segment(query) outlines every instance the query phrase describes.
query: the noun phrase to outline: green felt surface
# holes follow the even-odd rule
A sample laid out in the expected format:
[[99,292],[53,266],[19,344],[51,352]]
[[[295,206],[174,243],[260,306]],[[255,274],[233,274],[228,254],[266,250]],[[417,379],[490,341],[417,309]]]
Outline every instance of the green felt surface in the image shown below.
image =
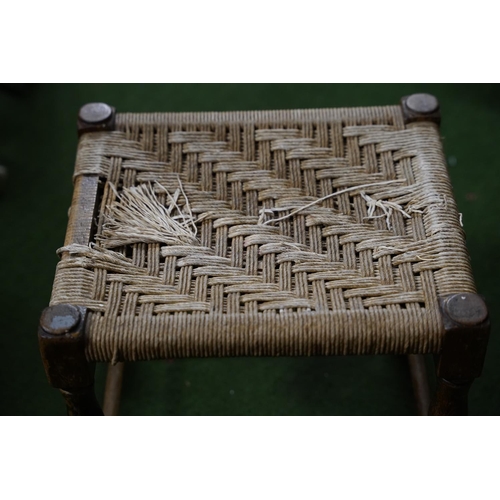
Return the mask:
[[[500,135],[500,87],[496,85],[419,84],[231,85],[129,85],[83,84],[79,85],[35,85],[20,89],[18,93],[4,87],[0,89],[0,162],[9,168],[9,180],[0,198],[0,345],[2,356],[0,367],[0,413],[15,415],[64,415],[63,399],[48,385],[39,356],[36,333],[39,314],[48,302],[57,258],[55,252],[63,241],[72,192],[71,178],[77,142],[75,119],[79,107],[86,102],[106,101],[123,111],[151,112],[358,106],[396,104],[402,95],[425,91],[439,97],[443,115],[442,132],[456,198],[461,211],[478,288],[489,304],[493,328],[483,376],[474,383],[470,397],[470,413],[474,415],[497,415],[500,411],[500,341],[498,337],[500,226],[498,213],[500,190],[496,148]],[[144,362],[127,365],[121,411],[125,415],[377,415],[412,415],[414,411],[410,381],[405,358],[393,356],[279,359],[221,359]],[[100,398],[104,387],[105,366],[97,366],[97,389]]]

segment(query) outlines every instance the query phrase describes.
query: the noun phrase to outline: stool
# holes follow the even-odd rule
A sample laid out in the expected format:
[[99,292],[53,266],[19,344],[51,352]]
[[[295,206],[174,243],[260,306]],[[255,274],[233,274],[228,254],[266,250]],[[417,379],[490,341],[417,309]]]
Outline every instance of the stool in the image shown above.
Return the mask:
[[428,413],[436,415],[467,415],[467,396],[471,383],[481,373],[489,332],[488,312],[483,300],[476,292],[461,224],[448,175],[439,134],[439,101],[425,93],[402,98],[400,105],[382,107],[232,112],[121,114],[104,102],[82,106],[78,119],[79,142],[74,175],[74,192],[64,246],[60,249],[50,306],[41,314],[39,344],[48,379],[64,396],[70,415],[102,415],[94,390],[94,362],[110,362],[104,413],[117,413],[123,362],[186,357],[408,354],[420,415],[428,412],[429,399],[422,354],[436,353],[437,387]]

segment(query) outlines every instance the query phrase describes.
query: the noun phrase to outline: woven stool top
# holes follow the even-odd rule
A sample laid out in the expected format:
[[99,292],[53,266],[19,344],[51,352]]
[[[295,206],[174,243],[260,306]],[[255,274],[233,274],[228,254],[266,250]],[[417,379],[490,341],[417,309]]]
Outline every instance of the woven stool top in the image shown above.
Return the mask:
[[[429,121],[405,125],[400,106],[369,108],[209,113],[117,114],[115,131],[89,132],[80,137],[75,172],[75,192],[65,245],[61,250],[50,304],[67,303],[88,307],[86,330],[88,359],[110,361],[199,356],[288,355],[437,352],[444,334],[438,299],[452,293],[475,291],[461,225],[447,173],[437,126]],[[93,219],[96,224],[90,238],[79,230]]]

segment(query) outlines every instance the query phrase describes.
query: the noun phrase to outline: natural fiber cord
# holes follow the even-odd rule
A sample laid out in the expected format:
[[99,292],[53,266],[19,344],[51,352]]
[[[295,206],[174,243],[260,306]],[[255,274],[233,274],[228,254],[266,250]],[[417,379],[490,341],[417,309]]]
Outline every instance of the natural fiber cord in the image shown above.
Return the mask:
[[451,293],[475,291],[462,230],[442,152],[438,128],[429,122],[404,126],[400,107],[216,113],[118,114],[116,131],[83,134],[79,143],[75,176],[96,175],[103,179],[95,237],[89,246],[71,242],[61,250],[51,302],[85,305],[90,311],[87,323],[87,355],[90,360],[109,361],[198,356],[287,355],[438,352],[444,331],[439,310],[439,298]]

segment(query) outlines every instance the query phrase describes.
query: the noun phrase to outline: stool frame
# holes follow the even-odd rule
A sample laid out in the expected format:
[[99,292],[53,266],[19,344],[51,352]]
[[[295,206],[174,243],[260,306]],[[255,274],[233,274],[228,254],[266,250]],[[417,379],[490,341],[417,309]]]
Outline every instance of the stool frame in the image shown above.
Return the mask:
[[[484,361],[490,328],[487,309],[483,297],[472,293],[455,293],[440,299],[441,314],[445,332],[442,350],[436,354],[437,384],[435,394],[430,396],[423,354],[408,354],[409,365],[419,415],[468,415],[468,394],[472,383],[481,373]],[[47,307],[42,314],[38,331],[39,346],[48,380],[53,387],[59,389],[65,401],[69,415],[118,415],[124,363],[109,365],[103,409],[99,405],[94,390],[94,364],[88,361],[85,354],[85,328],[88,312],[85,306],[71,304],[59,304]],[[96,230],[94,221],[98,208],[99,177],[95,175],[81,175],[76,178],[72,208],[72,220],[78,223],[68,226],[65,244],[69,242],[87,245],[91,242]],[[439,109],[430,98],[417,95],[402,98],[401,103],[405,123],[428,121],[439,123],[440,119]],[[80,136],[88,132],[114,130],[116,109],[106,105],[91,112],[80,113],[78,120],[78,132]]]

